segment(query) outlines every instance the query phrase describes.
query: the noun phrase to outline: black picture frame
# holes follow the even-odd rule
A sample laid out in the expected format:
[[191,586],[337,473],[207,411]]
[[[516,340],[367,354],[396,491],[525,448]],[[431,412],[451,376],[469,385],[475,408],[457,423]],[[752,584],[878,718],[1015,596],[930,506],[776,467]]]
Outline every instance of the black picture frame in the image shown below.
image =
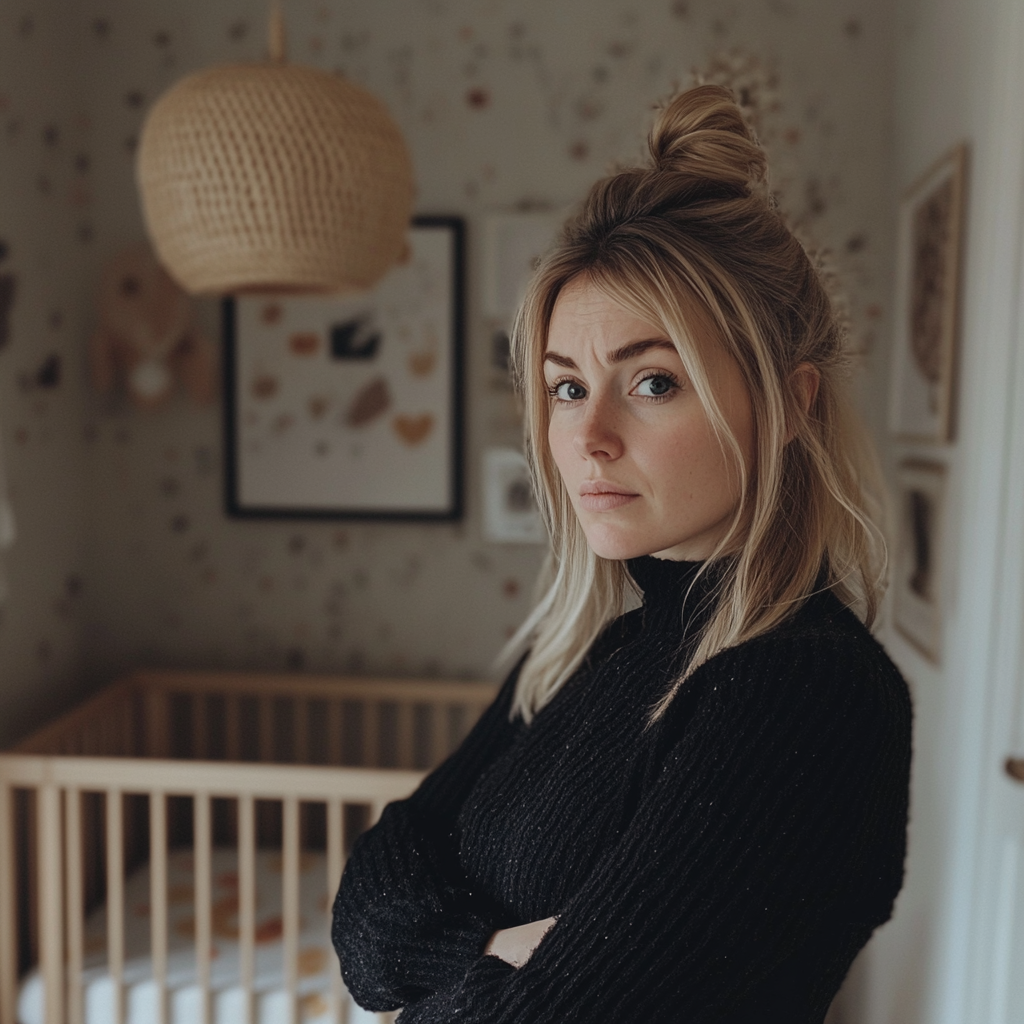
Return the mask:
[[[353,302],[371,306],[385,284],[361,296],[342,295],[336,300],[310,299],[299,296],[227,297],[222,304],[223,356],[225,508],[229,517],[245,519],[278,519],[446,522],[461,520],[464,513],[464,361],[465,339],[465,221],[459,216],[423,215],[412,219],[413,260],[417,259],[415,239],[440,231],[449,239],[446,290],[448,298],[448,336],[437,340],[441,356],[436,365],[442,373],[447,368],[447,435],[442,444],[447,482],[443,499],[412,506],[381,502],[374,505],[298,501],[291,504],[284,494],[279,501],[254,498],[246,489],[247,452],[242,448],[260,443],[253,441],[240,417],[257,415],[246,407],[252,403],[242,393],[246,357],[240,332],[253,311],[239,303],[275,303],[286,320],[297,309],[293,304],[337,301],[339,310],[352,307]],[[363,373],[376,355],[382,334],[371,334],[351,319],[332,328],[320,341],[326,356],[328,348],[331,360],[342,359]],[[421,428],[409,418],[398,415],[391,421],[408,446],[421,443],[412,439]],[[293,459],[287,462],[288,472],[302,472]],[[403,432],[401,428],[411,422],[412,428]],[[350,410],[348,424],[355,423]]]

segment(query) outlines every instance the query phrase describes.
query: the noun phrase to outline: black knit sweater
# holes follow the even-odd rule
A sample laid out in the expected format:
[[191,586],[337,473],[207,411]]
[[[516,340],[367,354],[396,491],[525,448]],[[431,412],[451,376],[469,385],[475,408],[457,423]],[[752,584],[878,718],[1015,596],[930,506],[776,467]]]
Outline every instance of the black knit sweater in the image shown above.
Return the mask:
[[[855,954],[888,917],[903,880],[912,712],[905,682],[865,627],[829,591],[813,596],[780,628],[715,656],[688,680],[657,725],[648,728],[649,712],[677,674],[703,618],[707,587],[699,582],[682,606],[697,566],[646,558],[628,563],[645,596],[644,607],[618,618],[596,642],[585,664],[528,726],[508,720],[515,679],[511,677],[460,749],[427,778],[412,798],[389,805],[378,824],[356,842],[335,903],[333,933],[346,983],[360,1005],[382,1011],[404,1006],[400,1024],[637,1024],[813,1024],[820,1024]],[[519,970],[481,952],[494,930],[549,917],[559,920]]]

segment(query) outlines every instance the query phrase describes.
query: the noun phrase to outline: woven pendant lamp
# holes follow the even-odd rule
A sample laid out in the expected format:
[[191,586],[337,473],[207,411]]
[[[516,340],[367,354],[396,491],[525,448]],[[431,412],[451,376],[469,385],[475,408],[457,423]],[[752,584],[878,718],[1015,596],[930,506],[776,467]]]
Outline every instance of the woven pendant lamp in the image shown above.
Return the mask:
[[275,3],[270,20],[270,61],[214,67],[184,78],[159,98],[149,113],[140,138],[137,172],[146,227],[162,264],[191,293],[277,292],[321,294],[371,287],[402,255],[414,202],[412,161],[399,129],[380,100],[342,77],[285,62],[283,16]]

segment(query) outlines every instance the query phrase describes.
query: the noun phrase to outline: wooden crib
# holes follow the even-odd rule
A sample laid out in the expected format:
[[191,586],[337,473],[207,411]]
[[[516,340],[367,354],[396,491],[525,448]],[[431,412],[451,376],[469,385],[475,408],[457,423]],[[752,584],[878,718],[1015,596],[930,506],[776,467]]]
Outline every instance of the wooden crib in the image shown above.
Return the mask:
[[[256,1024],[256,860],[273,849],[280,866],[280,932],[284,1017],[290,1024],[309,1018],[300,985],[300,877],[307,855],[323,865],[325,893],[333,893],[354,836],[378,818],[386,802],[408,795],[426,770],[448,756],[495,694],[493,684],[241,673],[146,671],[121,680],[0,756],[0,1024],[18,1024],[18,988],[27,971],[36,970],[44,1024],[88,1024],[82,976],[86,965],[86,922],[93,911],[105,909],[105,984],[112,986],[111,1024],[125,1023],[125,884],[131,872],[144,865],[148,875],[149,953],[156,1022],[172,1024],[168,975],[168,857],[185,848],[193,871],[195,989],[198,993],[197,1024],[214,1024],[214,851],[230,850],[238,865],[231,934],[236,935],[238,1019]],[[317,996],[318,1019],[345,1024],[349,1005],[336,965],[329,965],[329,990]],[[329,900],[321,924],[327,936]]]

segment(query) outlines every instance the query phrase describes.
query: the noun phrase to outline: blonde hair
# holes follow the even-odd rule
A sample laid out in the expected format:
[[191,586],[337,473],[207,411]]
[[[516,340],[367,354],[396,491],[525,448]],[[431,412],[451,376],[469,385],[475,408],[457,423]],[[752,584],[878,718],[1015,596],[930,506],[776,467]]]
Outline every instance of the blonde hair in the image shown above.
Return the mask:
[[[570,282],[582,278],[641,319],[660,326],[677,347],[692,384],[740,475],[742,496],[729,530],[700,572],[714,567],[714,608],[683,671],[651,714],[658,718],[688,677],[716,653],[767,632],[791,616],[818,587],[829,589],[871,625],[885,584],[885,545],[876,523],[882,490],[871,448],[844,396],[845,337],[817,270],[776,209],[768,191],[766,159],[728,89],[705,85],[680,93],[662,109],[649,138],[651,166],[623,170],[597,182],[537,271],[518,314],[512,336],[513,373],[525,404],[525,449],[551,545],[540,601],[505,650],[508,656],[530,646],[518,678],[512,713],[529,722],[578,668],[596,637],[638,591],[624,562],[599,557],[590,549],[547,445],[549,402],[542,365],[552,313],[560,292]],[[749,473],[709,382],[704,350],[717,343],[738,363],[750,396],[757,441]],[[809,363],[821,378],[807,411],[792,382],[795,367]]]

